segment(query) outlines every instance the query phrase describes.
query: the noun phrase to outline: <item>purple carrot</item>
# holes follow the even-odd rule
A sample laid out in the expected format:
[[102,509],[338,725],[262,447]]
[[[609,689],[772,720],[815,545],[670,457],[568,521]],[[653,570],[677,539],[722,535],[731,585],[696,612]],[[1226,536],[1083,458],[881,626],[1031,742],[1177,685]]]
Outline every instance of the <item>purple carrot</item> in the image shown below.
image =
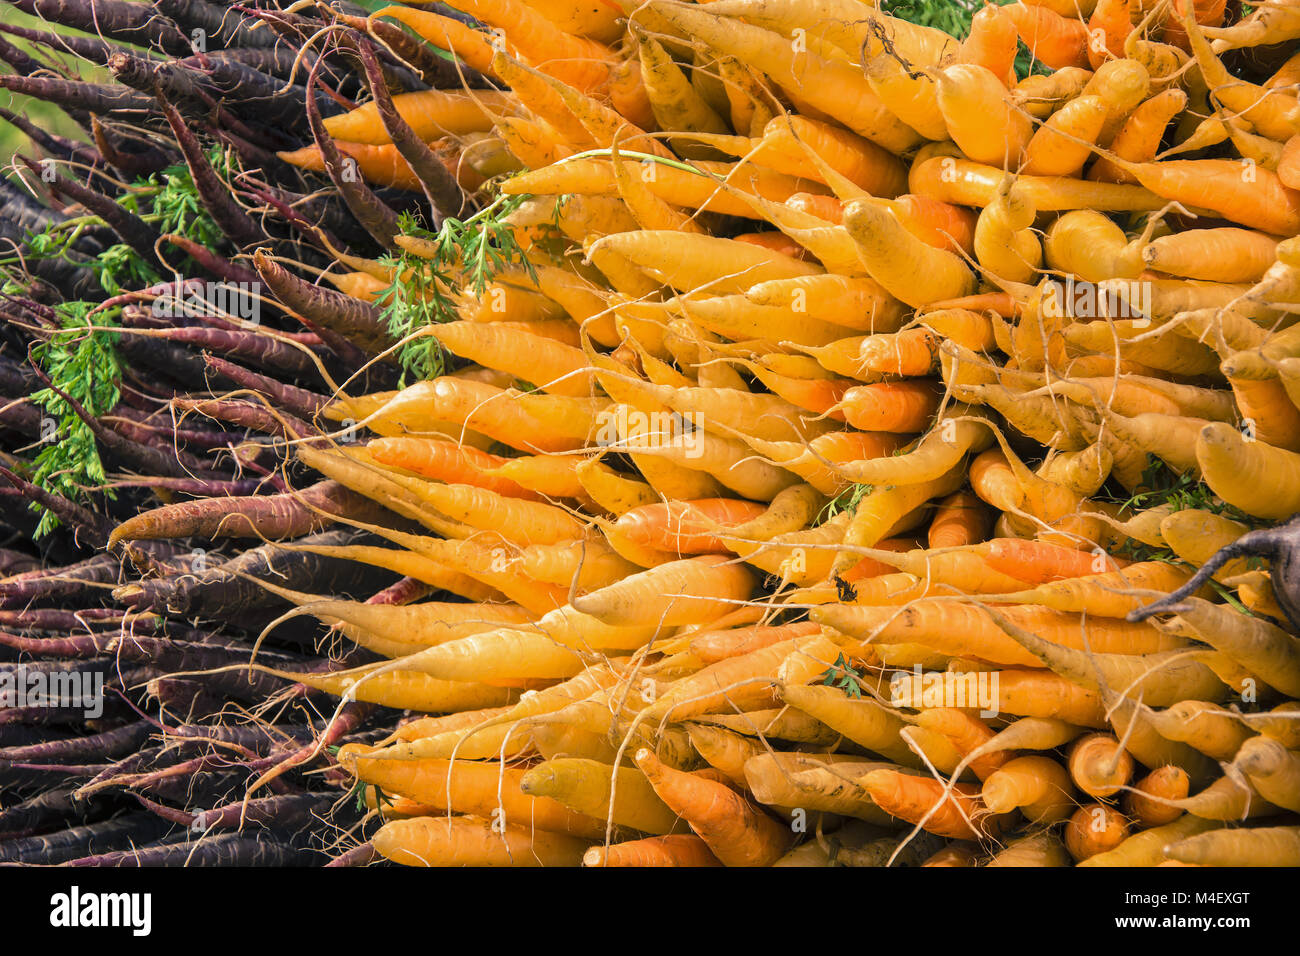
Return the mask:
[[113,581],[118,575],[118,561],[113,555],[99,554],[80,562],[62,568],[45,568],[12,576],[0,582],[0,608],[23,607],[38,600],[67,599],[94,585]]
[[259,403],[217,399],[176,399],[172,402],[177,409],[193,412],[274,436],[289,439],[319,436],[321,432],[318,428],[281,411],[277,415],[275,410]]
[[171,829],[169,824],[151,815],[141,813],[72,828],[51,834],[0,843],[0,863],[55,864],[95,854],[106,853],[136,844],[155,841]]
[[148,5],[141,5],[120,0],[24,0],[12,0],[13,6],[30,16],[77,30],[131,44],[159,50],[174,56],[187,55],[192,48],[188,38],[169,20],[159,15]]
[[277,39],[271,31],[251,29],[257,22],[222,5],[201,0],[154,0],[154,7],[188,33],[196,29],[202,30],[206,36],[210,47],[217,48],[251,47],[263,48],[277,44]]
[[151,432],[172,436],[186,444],[207,449],[225,448],[230,444],[243,440],[244,436],[237,433],[206,428],[197,428],[176,424],[167,414],[165,409],[157,409],[150,412],[145,412],[124,404],[119,404],[110,415],[104,416],[105,420],[116,419],[123,419]]
[[148,473],[181,478],[189,477],[222,478],[226,476],[209,469],[192,474],[184,469],[174,456],[170,456],[154,448],[128,440],[102,424],[77,401],[53,383],[41,369],[35,369],[45,386],[55,392],[92,431],[97,439],[111,454],[132,466]]
[[[170,154],[155,146],[119,132],[116,128],[105,125],[98,117],[91,116],[91,133],[97,150],[106,162],[128,177],[145,176],[158,172],[170,164]],[[131,150],[123,148],[126,142],[133,139],[140,144],[141,149]]]
[[[43,787],[53,784],[63,785],[69,782],[89,779],[109,765],[100,763],[91,764],[9,763],[0,761],[0,787],[10,788]],[[1,852],[0,862],[5,862]]]
[[454,176],[422,138],[418,136],[400,115],[385,85],[371,45],[368,40],[359,40],[357,45],[377,111],[386,132],[418,179],[431,206],[432,218],[431,229],[438,230],[446,216],[460,216],[465,208],[466,196]]
[[241,824],[250,823],[278,829],[295,829],[312,821],[316,815],[326,813],[336,799],[333,795],[316,793],[293,793],[237,802],[200,812],[193,817],[191,826],[198,830],[242,828]]
[[79,761],[97,757],[113,757],[136,749],[154,730],[148,722],[140,721],[94,735],[61,741],[0,750],[0,762],[22,763]]
[[256,273],[226,259],[196,242],[185,237],[169,233],[163,238],[187,254],[204,270],[226,282],[254,286],[260,283]]
[[84,819],[88,815],[104,812],[103,801],[94,800],[84,801],[73,801],[73,787],[59,787],[44,792],[0,811],[0,839],[11,839],[15,831],[45,829],[57,823],[66,826],[67,821],[74,818]]
[[353,701],[343,705],[337,716],[330,722],[317,740],[287,754],[278,754],[250,764],[249,769],[266,771],[249,788],[250,793],[326,752],[326,748],[334,744],[351,733],[367,719],[376,709],[375,705]]
[[277,298],[293,313],[318,325],[325,326],[368,354],[374,355],[390,347],[394,341],[388,332],[381,314],[374,306],[337,291],[314,285],[298,278],[259,249],[254,255],[254,263],[260,274]]
[[379,855],[371,842],[365,842],[339,855],[325,864],[325,868],[336,867],[355,867],[366,866],[375,861]]
[[171,867],[184,866],[207,867],[271,867],[300,866],[319,861],[319,854],[314,851],[299,848],[261,836],[233,834],[220,834],[194,842],[177,843],[104,853],[69,861],[68,866],[121,867]]
[[[39,568],[41,563],[38,559],[26,553],[10,549],[0,549],[0,577],[5,577]],[[0,612],[0,622],[4,621],[3,612]]]
[[304,421],[312,421],[330,401],[326,396],[259,374],[218,356],[204,354],[204,360],[210,369],[238,386],[259,392],[271,400],[274,405]]
[[237,246],[256,245],[264,241],[264,234],[255,227],[247,214],[232,197],[226,186],[208,162],[201,145],[178,112],[162,95],[158,95],[158,103],[173,132],[184,157],[197,191],[204,206],[225,235]]
[[0,76],[0,87],[11,92],[50,102],[66,111],[84,111],[98,115],[120,116],[125,113],[147,114],[152,106],[151,98],[116,84],[101,84],[46,77],[23,76],[6,74]]
[[270,335],[249,330],[229,330],[199,327],[178,327],[164,330],[140,330],[137,334],[192,346],[217,352],[233,359],[249,361],[265,369],[300,377],[312,376],[317,368],[305,352],[292,343],[277,339]]
[[[307,114],[312,136],[321,153],[327,175],[357,220],[380,245],[390,250],[397,250],[394,239],[399,230],[396,213],[389,207],[355,175],[344,175],[344,157],[326,130],[314,97],[307,98]],[[317,79],[314,69],[308,80],[308,89],[314,89]]]
[[0,25],[0,31],[48,47],[56,52],[69,53],[103,67],[114,53],[128,53],[153,59],[155,54],[127,48],[97,37],[81,36],[36,30],[13,25]]
[[25,497],[51,512],[62,522],[74,526],[74,540],[79,542],[82,538],[88,546],[99,548],[103,546],[112,530],[112,522],[104,516],[90,511],[63,497],[32,484],[0,464],[0,476],[21,492]]
[[[280,600],[243,575],[278,581],[281,586],[295,590],[344,591],[379,586],[392,578],[385,573],[374,574],[352,562],[334,558],[325,558],[302,551],[288,551],[273,545],[264,545],[243,552],[229,562],[201,573],[160,580],[144,580],[116,589],[112,594],[117,601],[137,609],[166,609],[179,616],[230,619],[234,616],[255,609],[280,606]],[[361,537],[351,530],[333,529],[299,540],[298,544],[327,546],[348,544]]]
[[26,118],[0,108],[0,118],[14,126],[22,132],[46,153],[50,156],[85,168],[78,171],[83,175],[91,175],[103,190],[116,188],[110,179],[104,176],[102,169],[105,161],[93,147],[46,131]]
[[255,496],[238,499],[211,499],[171,504],[135,515],[115,528],[109,538],[109,547],[123,539],[200,537],[205,538],[260,538],[274,540],[299,537],[319,531],[334,523],[333,514],[351,517],[367,515],[360,520],[369,522],[380,513],[371,501],[334,481],[326,480],[295,493],[273,496]]
[[392,585],[378,592],[365,602],[369,604],[388,605],[404,605],[412,603],[428,595],[433,589],[425,583],[410,577],[404,577]]
[[56,176],[51,185],[51,191],[56,196],[62,195],[82,205],[93,214],[99,216],[124,242],[148,263],[159,268],[164,268],[155,251],[155,243],[160,236],[153,227],[111,198],[65,177]]
[[[0,646],[48,658],[55,657],[59,658],[92,659],[104,654],[115,635],[109,634],[80,634],[58,637],[35,638],[15,635],[0,630]],[[0,751],[1,758],[5,751]]]

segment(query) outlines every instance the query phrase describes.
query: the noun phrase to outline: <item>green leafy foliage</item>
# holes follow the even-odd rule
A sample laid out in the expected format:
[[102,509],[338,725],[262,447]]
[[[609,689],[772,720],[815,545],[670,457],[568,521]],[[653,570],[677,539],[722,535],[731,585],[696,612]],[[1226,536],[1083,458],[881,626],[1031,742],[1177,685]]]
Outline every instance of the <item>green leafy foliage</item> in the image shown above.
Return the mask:
[[[34,348],[34,358],[61,390],[85,407],[92,416],[107,414],[117,403],[119,398],[120,367],[113,345],[116,333],[91,329],[92,325],[113,325],[112,320],[102,316],[89,317],[90,302],[69,302],[56,306],[63,328]],[[54,390],[47,388],[34,393],[33,400],[58,422],[54,441],[45,443],[37,454],[31,479],[34,484],[73,500],[83,497],[86,485],[104,483],[106,478],[91,429]],[[47,533],[58,524],[52,513],[44,511],[36,533],[39,537]]]
[[829,501],[817,516],[816,523],[821,524],[843,512],[854,513],[862,500],[874,491],[874,486],[869,484],[854,484]]
[[[394,282],[377,296],[390,335],[400,340],[431,324],[455,321],[458,316],[453,294],[459,288],[481,296],[493,278],[512,265],[518,265],[535,281],[536,271],[519,246],[506,220],[529,196],[501,196],[466,220],[447,217],[436,234],[421,228],[412,216],[404,215],[398,220],[401,232],[429,240],[436,246],[432,258],[405,253],[380,260],[394,272]],[[420,379],[437,378],[445,369],[445,358],[436,337],[424,336],[404,344],[397,355],[404,372]]]
[[822,683],[827,686],[834,686],[844,690],[845,694],[854,699],[862,699],[862,673],[851,666],[842,653],[837,658],[836,662],[822,674]]
[[1148,453],[1140,484],[1143,490],[1120,502],[1122,511],[1138,512],[1163,505],[1170,505],[1176,511],[1191,509],[1206,510],[1254,528],[1267,522],[1247,514],[1217,498],[1205,483],[1190,473],[1178,474],[1160,459]]
[[[94,417],[108,413],[118,402],[121,370],[114,344],[118,334],[90,328],[115,324],[112,312],[89,315],[96,303],[70,300],[56,307],[64,329],[34,349],[33,359],[58,388],[82,404]],[[32,398],[59,423],[54,441],[41,445],[30,480],[41,488],[74,500],[84,497],[86,487],[104,484],[107,478],[91,431],[53,390],[43,389]],[[203,207],[187,166],[177,165],[145,178],[138,178],[116,199],[123,208],[151,223],[161,233],[182,235],[212,249],[224,244],[224,235]],[[158,283],[166,278],[129,246],[119,242],[88,262],[72,253],[75,243],[86,228],[102,223],[98,217],[88,215],[56,223],[27,237],[24,258],[62,259],[92,269],[102,289],[110,296]],[[231,175],[229,155],[219,147],[212,148],[207,158],[221,176]],[[43,514],[36,533],[40,537],[57,527],[57,519],[48,511]],[[5,294],[20,293],[24,285],[16,277],[5,284]],[[0,269],[21,266],[17,256],[0,261]]]

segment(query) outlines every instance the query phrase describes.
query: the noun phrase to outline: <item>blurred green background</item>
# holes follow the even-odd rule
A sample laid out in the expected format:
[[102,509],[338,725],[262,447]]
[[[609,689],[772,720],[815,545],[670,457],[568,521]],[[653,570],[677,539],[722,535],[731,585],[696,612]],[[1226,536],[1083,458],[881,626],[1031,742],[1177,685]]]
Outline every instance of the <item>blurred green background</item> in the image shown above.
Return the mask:
[[[61,110],[38,100],[13,94],[6,90],[0,90],[0,106],[25,117],[47,131],[74,138],[84,139],[85,135]],[[71,76],[99,80],[104,78],[104,72],[88,65],[69,54],[58,54],[49,49],[5,34],[4,39]],[[30,152],[26,136],[5,122],[0,121],[0,162],[7,175],[16,151]],[[64,33],[77,33],[23,14],[8,2],[0,2],[0,24]],[[8,64],[0,63],[0,72],[9,73],[15,72]]]

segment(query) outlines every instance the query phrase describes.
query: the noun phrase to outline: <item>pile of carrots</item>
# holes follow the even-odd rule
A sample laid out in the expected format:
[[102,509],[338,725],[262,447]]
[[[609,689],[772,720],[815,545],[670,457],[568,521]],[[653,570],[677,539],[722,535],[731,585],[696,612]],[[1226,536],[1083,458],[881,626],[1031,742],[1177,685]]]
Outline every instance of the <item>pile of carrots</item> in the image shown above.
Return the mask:
[[[1229,23],[1223,2],[1021,2],[983,8],[963,40],[889,16],[863,0],[729,0],[576,5],[550,0],[455,0],[488,31],[418,6],[389,6],[352,25],[382,39],[396,21],[498,89],[383,91],[374,102],[314,122],[316,142],[279,158],[329,175],[359,222],[400,261],[342,253],[314,286],[262,252],[248,259],[285,308],[353,344],[380,366],[431,336],[449,358],[446,375],[377,391],[341,381],[313,423],[282,415],[287,454],[320,484],[277,497],[199,497],[144,511],[116,526],[107,544],[236,535],[402,577],[402,594],[365,602],[251,573],[247,580],[291,607],[257,641],[294,619],[314,618],[364,651],[360,667],[303,670],[250,660],[224,669],[283,679],[393,716],[380,739],[344,743],[332,757],[369,806],[362,839],[383,859],[420,866],[1014,866],[1300,866],[1300,564],[1300,403],[1300,5],[1269,0]],[[402,230],[374,189],[407,188],[449,217],[493,186],[524,199],[504,224],[522,254],[475,290],[468,256],[449,265],[459,318],[396,339],[381,318],[395,281],[439,252],[429,232]],[[1022,45],[1048,70],[1018,80],[1013,63]],[[324,527],[366,534],[321,542]]]

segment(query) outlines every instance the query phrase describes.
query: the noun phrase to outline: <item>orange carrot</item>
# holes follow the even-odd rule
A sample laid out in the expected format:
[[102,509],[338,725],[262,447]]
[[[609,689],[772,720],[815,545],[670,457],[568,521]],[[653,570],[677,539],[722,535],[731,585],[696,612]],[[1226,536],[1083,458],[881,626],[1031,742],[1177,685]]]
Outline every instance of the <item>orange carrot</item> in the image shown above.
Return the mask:
[[989,815],[979,796],[981,790],[977,785],[957,783],[946,795],[944,782],[928,776],[920,776],[892,770],[881,769],[871,771],[859,780],[877,805],[891,815],[912,824],[922,823],[925,830],[953,839],[972,840],[995,833],[999,828],[996,818]]
[[927,545],[932,549],[956,547],[985,541],[992,527],[993,520],[988,508],[973,492],[963,491],[949,496],[938,503],[929,527]]
[[690,501],[675,501],[644,506],[631,510],[620,516],[615,526],[619,532],[638,545],[679,555],[711,553],[726,553],[729,549],[720,536],[728,527],[745,523],[762,515],[766,509],[764,505],[739,499],[716,498]]
[[793,841],[793,832],[726,785],[665,766],[650,750],[644,748],[635,753],[635,762],[664,803],[685,820],[719,860],[726,866],[768,866],[781,857]]
[[942,392],[930,382],[921,379],[857,386],[845,392],[841,404],[846,420],[855,427],[865,431],[879,431],[897,433],[923,432],[937,411]]
[[1046,542],[1008,538],[998,538],[989,543],[984,559],[992,567],[1000,572],[1036,585],[1064,579],[1119,570],[1128,563],[1103,554],[1068,548]]
[[1088,30],[1082,21],[1066,18],[1045,7],[1018,2],[1002,6],[1003,13],[1011,18],[1016,25],[1018,35],[1028,48],[1033,57],[1055,70],[1067,67],[1087,68],[1090,64],[1087,50]]
[[618,843],[605,847],[598,846],[588,849],[583,857],[583,865],[589,867],[605,866],[626,867],[718,867],[723,865],[710,849],[707,843],[698,836],[686,834],[674,834]]

